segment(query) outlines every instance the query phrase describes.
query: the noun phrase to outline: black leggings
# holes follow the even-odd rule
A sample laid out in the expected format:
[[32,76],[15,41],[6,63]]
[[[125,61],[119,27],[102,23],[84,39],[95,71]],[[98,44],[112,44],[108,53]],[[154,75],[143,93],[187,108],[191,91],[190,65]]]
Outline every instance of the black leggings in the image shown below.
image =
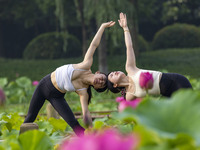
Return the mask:
[[69,106],[64,98],[65,93],[62,93],[55,88],[51,81],[51,77],[50,74],[46,76],[39,82],[39,83],[35,90],[31,100],[28,113],[25,119],[24,123],[33,122],[36,118],[38,114],[46,99],[47,99],[59,114],[70,126],[75,132],[78,136],[78,134],[83,134],[84,130],[85,129],[81,127],[77,120],[76,120],[74,115]]
[[160,82],[160,89],[161,95],[168,97],[169,97],[173,94],[172,93],[182,88],[192,88],[192,87],[188,79],[182,75],[175,73],[162,73],[162,76]]

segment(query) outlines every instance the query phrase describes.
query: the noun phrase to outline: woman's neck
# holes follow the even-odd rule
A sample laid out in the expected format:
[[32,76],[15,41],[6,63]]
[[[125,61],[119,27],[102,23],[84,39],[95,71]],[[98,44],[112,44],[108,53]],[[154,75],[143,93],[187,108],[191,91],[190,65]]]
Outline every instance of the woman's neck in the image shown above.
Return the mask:
[[123,87],[127,88],[129,85],[129,77],[127,76],[123,77],[125,78],[121,78],[120,82],[118,83],[118,87]]
[[89,85],[93,85],[94,78],[94,74],[93,73],[89,73],[89,74],[83,76],[83,83]]

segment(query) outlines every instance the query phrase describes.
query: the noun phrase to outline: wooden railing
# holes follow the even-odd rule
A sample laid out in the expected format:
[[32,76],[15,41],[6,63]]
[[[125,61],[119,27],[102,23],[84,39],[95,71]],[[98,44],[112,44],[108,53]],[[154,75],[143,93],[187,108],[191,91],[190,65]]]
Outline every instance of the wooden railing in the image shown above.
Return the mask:
[[[117,112],[117,110],[113,111],[92,111],[90,112],[91,114],[92,119],[99,118],[110,117],[112,112]],[[75,118],[78,119],[82,118],[82,112],[74,112]],[[48,115],[45,113],[41,113],[37,115],[46,116]],[[19,116],[26,117],[26,115],[25,115],[21,115]]]

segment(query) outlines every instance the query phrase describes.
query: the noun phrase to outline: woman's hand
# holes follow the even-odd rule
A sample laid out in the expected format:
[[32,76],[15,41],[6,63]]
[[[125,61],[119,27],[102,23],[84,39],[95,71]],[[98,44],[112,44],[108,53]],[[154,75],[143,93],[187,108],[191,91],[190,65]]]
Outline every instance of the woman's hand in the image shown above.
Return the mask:
[[87,128],[92,127],[92,120],[90,114],[87,114],[83,116],[83,121],[84,123]]
[[126,14],[120,13],[119,17],[121,18],[118,20],[119,24],[122,28],[126,28],[127,27],[127,23]]
[[114,26],[115,22],[113,21],[109,21],[111,22],[102,23],[102,25],[101,26],[105,28]]

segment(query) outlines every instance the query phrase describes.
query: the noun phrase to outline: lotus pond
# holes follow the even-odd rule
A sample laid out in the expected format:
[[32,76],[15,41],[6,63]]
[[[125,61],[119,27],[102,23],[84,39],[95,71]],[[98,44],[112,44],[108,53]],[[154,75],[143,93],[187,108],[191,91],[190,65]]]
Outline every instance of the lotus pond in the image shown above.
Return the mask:
[[[57,119],[53,118],[47,118],[46,113],[46,103],[40,112],[35,122],[39,125],[39,130],[31,130],[19,135],[20,127],[24,120],[24,116],[27,112],[29,103],[35,87],[30,79],[26,77],[20,77],[15,80],[10,82],[5,78],[0,78],[0,86],[6,97],[4,105],[0,107],[0,150],[63,150],[67,149],[74,150],[98,150],[102,149],[107,150],[123,150],[200,150],[200,79],[197,79],[188,77],[193,86],[194,90],[180,90],[174,94],[170,99],[162,97],[155,97],[147,96],[140,101],[133,107],[126,107],[118,113],[118,108],[120,108],[121,102],[116,102],[116,98],[120,96],[120,95],[109,93],[99,94],[92,90],[93,94],[92,102],[89,107],[90,111],[116,111],[103,118],[97,118],[93,120],[93,127],[86,129],[85,136],[79,138],[75,136],[72,130],[62,118]],[[73,93],[67,93],[65,97],[73,112],[80,112],[81,108],[78,96]],[[84,126],[82,119],[79,119],[80,124]]]

